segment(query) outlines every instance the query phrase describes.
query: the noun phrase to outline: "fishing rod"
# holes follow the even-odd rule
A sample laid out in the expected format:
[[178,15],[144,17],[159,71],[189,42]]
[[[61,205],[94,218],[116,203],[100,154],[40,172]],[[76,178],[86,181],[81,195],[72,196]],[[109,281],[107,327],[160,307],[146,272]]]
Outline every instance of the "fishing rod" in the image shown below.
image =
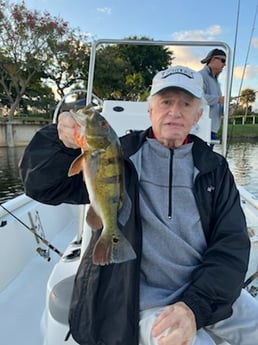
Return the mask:
[[[242,87],[245,74],[251,45],[254,32],[255,28],[256,18],[257,16],[258,4],[257,4],[253,21],[253,24],[250,36],[247,52],[246,56],[242,75],[239,88],[238,95],[233,98],[237,100],[235,106],[238,106],[240,102],[241,94]],[[231,93],[232,86],[233,80],[233,76],[235,61],[236,48],[237,44],[238,32],[239,23],[240,9],[240,0],[238,0],[237,13],[236,24],[235,31],[234,44],[233,55],[231,72],[230,85],[230,95]],[[230,142],[232,138],[233,126],[231,128],[229,143]],[[229,147],[228,145],[226,156],[227,156],[228,151]]]
[[234,40],[234,44],[232,60],[232,65],[230,77],[230,87],[229,85],[230,91],[230,95],[231,95],[233,79],[233,74],[235,62],[236,48],[237,44],[238,32],[239,21],[240,11],[240,0],[238,0],[237,15],[236,20],[235,35]]
[[239,96],[241,93],[241,91],[244,78],[247,64],[250,50],[251,45],[254,31],[255,29],[256,18],[257,16],[258,4],[257,4],[255,13],[254,17],[253,24],[250,36],[249,43],[246,56],[244,67],[240,84],[239,91]]
[[[236,19],[235,33],[234,40],[234,45],[232,59],[231,69],[230,74],[229,90],[229,94],[231,97],[232,90],[233,78],[235,62],[236,48],[237,44],[238,32],[239,21],[240,11],[240,0],[238,0],[237,12]],[[233,126],[231,126],[231,129],[229,134],[228,137],[229,138],[227,148],[225,155],[225,157],[227,157],[229,149],[230,144],[232,139]],[[238,105],[240,95],[236,97],[233,98],[237,98],[237,103]],[[230,103],[230,98],[229,101]]]
[[258,271],[256,272],[249,277],[244,283],[243,288],[245,288],[253,281],[258,278]]
[[[30,227],[15,215],[4,206],[1,203],[0,205],[4,210],[21,224],[27,229],[31,232],[33,233],[33,235],[50,249],[60,256],[61,258],[63,255],[63,253],[59,251],[59,250],[43,237],[37,233],[34,227]],[[1,226],[5,226],[6,224],[6,222],[2,222]],[[37,251],[41,256],[42,249],[41,250],[37,250]]]

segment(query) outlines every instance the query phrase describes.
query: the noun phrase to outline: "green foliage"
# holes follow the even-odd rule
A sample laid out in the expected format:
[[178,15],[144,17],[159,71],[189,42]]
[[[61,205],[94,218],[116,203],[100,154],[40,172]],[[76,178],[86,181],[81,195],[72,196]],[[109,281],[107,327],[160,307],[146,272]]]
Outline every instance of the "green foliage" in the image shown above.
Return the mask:
[[[173,59],[171,50],[170,52],[167,47],[151,45],[119,45],[119,50],[124,59],[129,61],[135,73],[141,73],[146,86],[149,87],[155,74],[159,71],[166,68],[171,64]],[[153,40],[147,37],[142,37],[132,36],[125,39],[132,40],[143,40],[152,42]]]
[[252,108],[249,106],[250,104],[255,102],[256,98],[256,94],[254,90],[250,89],[246,89],[241,92],[241,94],[240,101],[244,107],[245,109],[245,114],[246,116],[248,112],[251,112]]
[[[0,102],[8,107],[10,121],[18,109],[24,114],[50,112],[54,103],[53,88],[62,97],[73,88],[85,88],[88,77],[90,46],[87,35],[83,35],[78,29],[71,29],[63,19],[51,16],[47,11],[43,13],[27,9],[24,1],[18,4],[0,0]],[[118,45],[101,46],[96,55],[96,66],[93,92],[102,99],[146,100],[152,79],[158,70],[164,69],[172,63],[173,53],[165,47],[150,45]],[[126,38],[130,40],[152,40],[145,37],[134,37]]]
[[[53,98],[53,91],[43,85],[49,85],[49,81],[52,81],[52,86],[56,87],[60,95],[64,95],[64,89],[67,88],[79,79],[83,80],[86,76],[81,74],[79,65],[84,66],[84,62],[87,58],[88,51],[83,43],[82,35],[77,35],[75,31],[70,29],[67,22],[60,18],[50,16],[48,12],[41,13],[37,11],[31,11],[26,8],[24,0],[21,4],[13,4],[7,1],[0,0],[0,84],[1,102],[9,106],[9,119],[12,119],[14,113],[18,106],[23,106],[27,99],[33,100],[34,96],[32,90],[37,85],[38,94],[50,102]],[[48,95],[41,95],[47,91]],[[37,98],[38,105],[40,104],[38,96]],[[32,91],[32,95],[27,94]]]
[[96,65],[94,81],[93,92],[99,97],[105,99],[120,99],[124,97],[123,93],[125,82],[126,75],[131,68],[130,63],[122,58],[118,53],[117,46],[102,46],[98,51],[96,57]]
[[229,128],[228,128],[230,135],[234,138],[238,138],[242,137],[249,138],[258,138],[258,124],[246,124],[244,125],[229,125]]
[[87,39],[87,34],[86,36],[71,30],[67,36],[61,41],[52,42],[50,47],[52,54],[52,59],[47,65],[45,69],[45,76],[49,78],[55,85],[57,89],[58,94],[63,97],[66,89],[68,89],[75,84],[80,83],[83,85],[88,75],[89,60],[90,52],[90,48],[88,43],[86,43]]
[[[94,93],[98,96],[105,99],[145,100],[147,96],[153,77],[158,71],[164,69],[170,65],[173,59],[172,52],[165,47],[150,45],[141,45],[119,44],[117,45],[111,45],[103,46],[97,51],[96,62],[96,69],[94,81]],[[134,37],[125,38],[128,40],[151,40],[145,37],[138,38]]]

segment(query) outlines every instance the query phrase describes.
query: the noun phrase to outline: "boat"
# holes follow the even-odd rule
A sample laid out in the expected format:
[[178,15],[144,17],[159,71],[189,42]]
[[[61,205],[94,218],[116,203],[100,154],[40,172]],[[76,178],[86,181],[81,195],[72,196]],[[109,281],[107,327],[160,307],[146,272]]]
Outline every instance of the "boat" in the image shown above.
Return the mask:
[[[69,329],[68,324],[68,313],[74,278],[81,259],[89,241],[91,231],[84,220],[87,205],[73,205],[63,204],[56,206],[45,205],[34,200],[23,194],[0,205],[0,240],[2,245],[0,253],[0,304],[1,344],[9,344],[16,345],[25,343],[29,345],[77,345],[72,336],[67,337]],[[147,102],[138,102],[105,100],[101,105],[103,114],[116,131],[118,135],[122,135],[131,130],[143,129],[149,126],[149,120],[147,110]],[[250,263],[246,277],[245,287],[254,298],[258,298],[258,199],[242,187],[239,186],[242,207],[246,216],[251,245]],[[201,46],[222,47],[230,58],[230,50],[225,42],[192,42],[116,40],[98,40],[93,43],[90,62],[86,104],[90,103],[94,96],[92,92],[95,58],[97,47],[102,44],[137,44],[171,46],[185,45],[190,46]],[[207,108],[198,124],[191,131],[208,142],[210,138],[210,121]],[[227,138],[228,106],[226,105],[223,125],[222,146],[222,155],[226,153]],[[226,104],[229,104],[230,64],[229,62],[225,90]],[[58,102],[53,121],[55,122],[60,108],[66,97]],[[220,340],[216,339],[217,344],[226,344]],[[100,101],[96,96],[95,100]]]

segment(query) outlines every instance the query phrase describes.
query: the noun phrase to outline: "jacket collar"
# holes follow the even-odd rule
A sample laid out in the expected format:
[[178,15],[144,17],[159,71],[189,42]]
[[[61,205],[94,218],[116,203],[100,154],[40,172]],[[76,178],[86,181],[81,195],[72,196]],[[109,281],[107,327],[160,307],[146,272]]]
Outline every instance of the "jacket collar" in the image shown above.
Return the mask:
[[[187,139],[189,143],[192,142],[194,143],[192,150],[193,154],[193,158],[195,167],[201,172],[207,172],[213,170],[217,167],[221,160],[220,155],[211,150],[211,148],[201,139],[195,135],[189,134]],[[127,159],[136,152],[137,152],[146,140],[146,137],[153,138],[153,132],[151,126],[149,128],[143,131],[134,131],[120,138],[122,148],[125,159]]]

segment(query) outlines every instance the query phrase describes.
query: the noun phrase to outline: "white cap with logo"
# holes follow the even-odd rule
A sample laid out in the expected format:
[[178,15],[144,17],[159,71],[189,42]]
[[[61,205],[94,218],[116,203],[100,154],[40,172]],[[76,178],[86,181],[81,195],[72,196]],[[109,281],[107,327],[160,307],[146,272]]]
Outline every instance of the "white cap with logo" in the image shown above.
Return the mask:
[[157,73],[153,79],[152,85],[150,93],[151,96],[157,93],[166,88],[175,87],[180,88],[189,92],[194,96],[198,98],[201,98],[203,94],[203,81],[202,77],[200,73],[189,68],[184,66],[174,66],[162,71]]

